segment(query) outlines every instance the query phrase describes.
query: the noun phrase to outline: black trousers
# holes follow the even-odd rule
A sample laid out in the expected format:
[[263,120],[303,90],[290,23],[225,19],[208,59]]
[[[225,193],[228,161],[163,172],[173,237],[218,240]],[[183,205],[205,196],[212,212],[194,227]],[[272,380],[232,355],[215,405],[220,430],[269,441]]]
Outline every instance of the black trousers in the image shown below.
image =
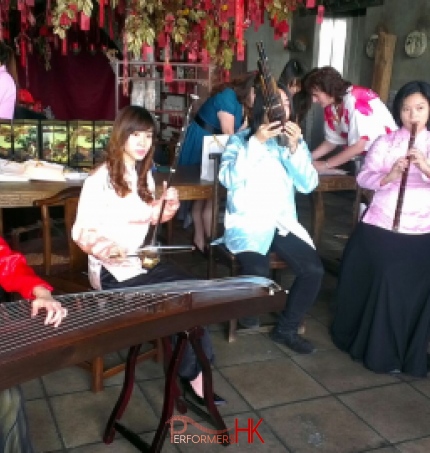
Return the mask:
[[277,329],[282,332],[291,331],[296,331],[303,319],[306,313],[314,303],[319,292],[324,271],[321,261],[315,249],[292,233],[282,236],[276,233],[273,240],[271,248],[266,256],[255,252],[243,252],[236,255],[241,267],[241,275],[253,275],[270,278],[269,259],[269,252],[273,251],[288,264],[296,276],[293,284],[290,289],[286,305],[279,318]]
[[[102,289],[114,289],[154,284],[172,282],[180,280],[188,280],[196,278],[191,276],[170,263],[164,263],[162,262],[146,273],[121,282],[117,281],[114,276],[103,267],[100,275]],[[184,356],[179,369],[180,376],[186,379],[191,380],[195,379],[201,371],[201,367],[189,342],[186,347]],[[203,349],[207,358],[212,362],[214,357],[211,340],[207,328],[204,328],[204,334],[201,340]],[[172,336],[172,343],[175,344],[176,340],[176,336]]]

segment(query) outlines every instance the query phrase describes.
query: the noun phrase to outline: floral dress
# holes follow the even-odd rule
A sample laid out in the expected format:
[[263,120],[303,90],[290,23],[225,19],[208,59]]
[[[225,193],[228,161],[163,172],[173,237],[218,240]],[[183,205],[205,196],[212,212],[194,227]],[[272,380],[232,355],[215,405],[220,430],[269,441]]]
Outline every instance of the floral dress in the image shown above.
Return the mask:
[[367,88],[354,85],[348,88],[347,92],[344,96],[340,106],[331,105],[324,108],[325,128],[325,136],[326,140],[333,144],[351,146],[358,142],[361,139],[365,139],[366,143],[365,150],[367,151],[375,140],[380,136],[391,132],[398,129],[391,114],[388,109],[375,92]]

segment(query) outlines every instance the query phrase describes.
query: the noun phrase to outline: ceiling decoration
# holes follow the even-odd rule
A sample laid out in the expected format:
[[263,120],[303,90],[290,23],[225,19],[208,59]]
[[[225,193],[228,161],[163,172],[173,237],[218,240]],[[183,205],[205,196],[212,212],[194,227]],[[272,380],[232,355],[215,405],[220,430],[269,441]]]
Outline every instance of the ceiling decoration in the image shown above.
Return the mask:
[[[150,52],[163,52],[164,61],[179,60],[205,63],[210,61],[228,70],[235,56],[239,61],[244,59],[244,32],[249,26],[257,30],[263,22],[266,12],[274,31],[274,39],[283,38],[285,46],[288,33],[291,14],[298,9],[317,11],[317,21],[322,22],[326,5],[331,8],[333,4],[363,2],[364,0],[181,0],[46,0],[46,4],[36,0],[0,0],[0,37],[14,45],[20,56],[21,64],[25,66],[27,53],[32,53],[34,45],[45,58],[45,65],[48,70],[51,52],[56,48],[64,54],[71,52],[78,53],[84,45],[89,52],[107,51],[107,44],[100,39],[101,31],[105,31],[112,41],[121,42],[123,58],[145,59]],[[17,32],[11,33],[11,12],[17,23]],[[83,32],[86,39],[80,39]],[[365,0],[370,2],[379,0]]]

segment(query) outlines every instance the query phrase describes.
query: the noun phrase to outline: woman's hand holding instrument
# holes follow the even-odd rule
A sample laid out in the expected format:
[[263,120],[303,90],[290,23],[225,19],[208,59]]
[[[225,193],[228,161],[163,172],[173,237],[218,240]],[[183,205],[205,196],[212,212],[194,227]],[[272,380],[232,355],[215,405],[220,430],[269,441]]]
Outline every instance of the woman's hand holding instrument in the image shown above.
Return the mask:
[[[393,221],[392,230],[397,232],[399,228],[401,214],[404,198],[406,186],[407,181],[409,172],[410,164],[410,159],[407,154],[407,163],[406,167],[403,171],[400,185],[399,190],[397,202]],[[408,145],[408,153],[413,148],[416,136],[417,128],[417,123],[413,123],[411,129],[411,133]]]

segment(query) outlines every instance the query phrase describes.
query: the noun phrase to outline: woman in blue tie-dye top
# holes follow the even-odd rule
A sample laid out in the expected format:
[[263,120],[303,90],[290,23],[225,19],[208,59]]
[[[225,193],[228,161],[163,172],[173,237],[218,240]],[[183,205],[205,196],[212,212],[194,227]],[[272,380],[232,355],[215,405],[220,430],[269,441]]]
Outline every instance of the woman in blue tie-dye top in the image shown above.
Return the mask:
[[[310,236],[297,219],[295,200],[295,190],[308,194],[318,186],[318,174],[312,164],[310,153],[306,144],[302,137],[300,127],[290,120],[284,126],[279,122],[268,123],[265,112],[262,90],[258,85],[250,122],[250,128],[231,136],[222,157],[219,175],[219,180],[228,189],[225,222],[225,234],[218,242],[224,242],[227,248],[238,257],[242,275],[255,275],[269,277],[269,253],[274,250],[279,257],[286,261],[296,275],[295,281],[289,292],[288,303],[280,315],[279,321],[271,336],[274,341],[285,344],[296,352],[306,354],[314,351],[313,345],[296,332],[307,311],[314,302],[320,287],[323,272],[323,268]],[[291,115],[291,100],[287,90],[279,89],[280,96],[288,119]],[[245,327],[258,327],[259,319],[243,318],[238,321]],[[280,146],[275,137],[282,133],[288,136],[289,146]]]

